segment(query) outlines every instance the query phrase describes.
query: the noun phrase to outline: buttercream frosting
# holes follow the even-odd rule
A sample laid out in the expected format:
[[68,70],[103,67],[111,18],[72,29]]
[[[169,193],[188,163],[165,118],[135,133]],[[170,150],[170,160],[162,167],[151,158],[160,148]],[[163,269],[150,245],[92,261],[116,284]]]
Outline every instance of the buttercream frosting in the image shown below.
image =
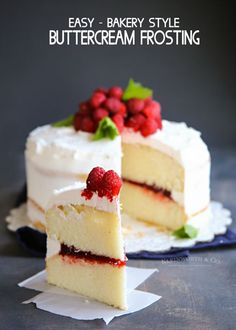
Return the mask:
[[106,197],[99,197],[97,193],[93,192],[91,199],[87,199],[81,195],[82,191],[86,188],[86,185],[80,182],[79,182],[69,186],[65,187],[61,189],[54,190],[53,196],[48,203],[46,209],[47,209],[61,205],[73,204],[78,205],[83,205],[91,207],[103,211],[111,213],[115,213],[116,212],[120,213],[119,202],[118,197],[113,197],[113,200],[111,201]]
[[105,170],[114,169],[119,175],[121,172],[121,139],[119,135],[113,140],[107,139],[103,139],[96,141],[92,141],[93,134],[81,131],[76,132],[73,127],[63,127],[57,128],[50,125],[47,125],[37,128],[31,132],[27,140],[26,149],[26,158],[42,169],[56,171],[66,173],[83,174],[87,174],[96,166],[102,166]]

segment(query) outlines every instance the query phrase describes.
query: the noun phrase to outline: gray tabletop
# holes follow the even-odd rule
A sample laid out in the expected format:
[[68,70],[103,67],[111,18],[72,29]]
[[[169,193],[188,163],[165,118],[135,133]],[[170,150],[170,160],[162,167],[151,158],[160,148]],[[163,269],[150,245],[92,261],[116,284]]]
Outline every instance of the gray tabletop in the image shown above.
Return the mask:
[[[236,260],[235,247],[201,251],[192,253],[189,259],[181,261],[169,261],[131,260],[127,263],[131,266],[151,268],[155,267],[159,268],[159,273],[154,275],[139,287],[141,289],[158,294],[163,297],[160,301],[137,313],[114,319],[107,328],[117,329],[236,329]],[[43,269],[44,265],[44,260],[37,258],[33,258],[19,246],[13,234],[7,231],[4,219],[13,205],[24,183],[24,167],[23,156],[15,154],[10,157],[12,162],[11,171],[7,168],[11,165],[2,163],[1,178],[2,185],[0,203],[1,220],[0,227],[0,329],[68,329],[98,329],[106,327],[104,322],[100,320],[92,321],[78,321],[65,317],[61,317],[38,309],[32,304],[22,305],[21,302],[35,295],[34,291],[17,287],[17,283]],[[232,211],[234,218],[236,214],[235,192],[236,188],[236,151],[214,149],[212,153],[212,199],[219,201]],[[236,229],[236,223],[233,223],[232,228]]]

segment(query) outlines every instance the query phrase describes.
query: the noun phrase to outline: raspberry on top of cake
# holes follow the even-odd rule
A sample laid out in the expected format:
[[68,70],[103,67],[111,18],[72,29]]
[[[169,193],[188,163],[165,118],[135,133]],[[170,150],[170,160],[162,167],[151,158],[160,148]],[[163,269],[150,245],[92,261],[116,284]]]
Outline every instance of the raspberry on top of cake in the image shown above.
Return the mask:
[[157,130],[162,128],[161,113],[161,107],[159,102],[153,100],[152,95],[152,90],[144,87],[130,79],[128,86],[125,90],[118,86],[114,86],[109,89],[99,88],[95,90],[89,100],[86,101],[79,104],[79,108],[73,119],[73,123],[75,130],[80,130],[92,133],[95,133],[99,126],[100,121],[105,118],[110,118],[115,124],[119,132],[122,133],[125,127],[132,128],[135,132],[139,131],[145,137],[156,132]]

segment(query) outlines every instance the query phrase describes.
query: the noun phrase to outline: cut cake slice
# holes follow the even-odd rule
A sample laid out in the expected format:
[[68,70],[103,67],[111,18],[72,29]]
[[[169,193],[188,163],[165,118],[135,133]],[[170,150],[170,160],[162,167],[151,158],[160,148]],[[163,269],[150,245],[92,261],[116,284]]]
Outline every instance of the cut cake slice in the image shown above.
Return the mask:
[[60,190],[55,193],[55,197],[50,202],[46,215],[47,245],[47,255],[46,259],[47,277],[49,283],[56,285],[121,309],[127,309],[126,294],[126,259],[124,251],[121,227],[120,208],[118,197],[121,185],[121,180],[117,174],[111,170],[106,172],[101,168],[97,167],[92,170],[89,175],[87,181],[87,187],[78,184]]

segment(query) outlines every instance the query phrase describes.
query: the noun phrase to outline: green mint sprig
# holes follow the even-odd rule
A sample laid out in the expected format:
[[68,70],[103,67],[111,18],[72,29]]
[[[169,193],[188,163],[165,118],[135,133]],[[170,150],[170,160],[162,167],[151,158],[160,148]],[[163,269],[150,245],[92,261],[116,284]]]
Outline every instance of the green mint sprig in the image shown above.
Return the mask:
[[152,89],[143,86],[138,82],[136,82],[132,79],[130,79],[128,85],[125,90],[122,97],[123,101],[126,101],[133,98],[144,99],[148,97],[152,96],[153,92]]
[[192,239],[196,237],[198,233],[198,229],[188,224],[187,224],[173,232],[173,235],[178,238],[190,238]]
[[68,117],[64,119],[51,124],[51,126],[56,127],[68,127],[73,125],[74,115],[72,115],[68,116]]
[[108,138],[112,140],[116,138],[115,137],[119,135],[119,133],[115,124],[109,117],[106,117],[101,120],[100,119],[99,125],[94,135],[93,140],[96,141],[104,138]]

